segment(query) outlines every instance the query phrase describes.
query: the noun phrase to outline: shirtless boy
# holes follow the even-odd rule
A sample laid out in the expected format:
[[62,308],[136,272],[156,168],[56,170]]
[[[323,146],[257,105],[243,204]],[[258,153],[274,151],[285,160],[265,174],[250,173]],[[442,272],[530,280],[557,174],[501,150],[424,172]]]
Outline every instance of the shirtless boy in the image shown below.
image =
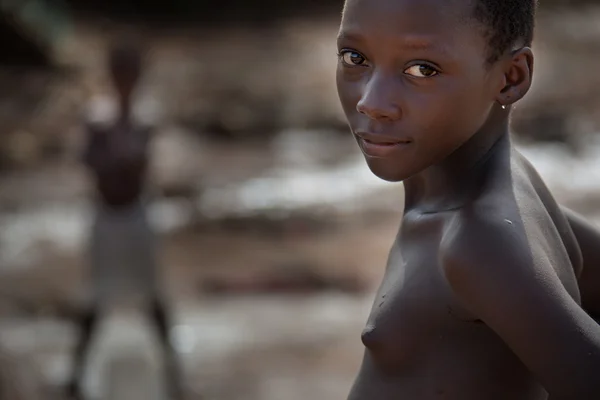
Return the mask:
[[510,107],[527,93],[532,81],[534,58],[531,48],[535,8],[535,0],[346,0],[338,40],[337,80],[339,96],[350,127],[371,171],[383,180],[405,183],[405,205],[401,227],[391,250],[386,270],[361,339],[367,350],[348,400],[417,400],[440,399],[465,400],[600,400],[600,326],[581,308],[597,313],[600,309],[589,280],[595,275],[593,252],[600,235],[580,217],[558,205],[535,170],[514,148],[509,133]]
[[137,42],[127,39],[116,41],[108,53],[108,68],[118,99],[118,117],[107,124],[87,123],[87,143],[83,156],[85,164],[95,184],[97,195],[95,199],[95,216],[91,234],[90,252],[92,300],[88,308],[78,321],[81,331],[80,338],[75,350],[73,376],[68,388],[70,397],[78,400],[83,399],[81,385],[88,352],[102,312],[110,304],[133,298],[139,299],[158,334],[163,349],[168,372],[168,388],[173,399],[183,399],[183,392],[179,366],[175,351],[169,342],[169,316],[163,299],[158,268],[157,242],[148,220],[146,208],[146,176],[151,129],[134,120],[132,96],[142,74],[144,59]]

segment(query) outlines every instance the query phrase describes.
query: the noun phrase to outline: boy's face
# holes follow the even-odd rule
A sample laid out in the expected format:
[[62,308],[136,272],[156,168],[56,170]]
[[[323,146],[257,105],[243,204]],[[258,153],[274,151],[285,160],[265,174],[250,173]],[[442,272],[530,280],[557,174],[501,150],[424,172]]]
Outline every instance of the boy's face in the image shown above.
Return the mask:
[[352,131],[373,173],[384,180],[401,181],[443,160],[479,130],[489,118],[495,98],[502,87],[503,72],[496,66],[486,65],[487,43],[479,26],[470,18],[473,7],[472,0],[347,0],[338,38],[339,63],[337,69],[337,84],[340,100]]

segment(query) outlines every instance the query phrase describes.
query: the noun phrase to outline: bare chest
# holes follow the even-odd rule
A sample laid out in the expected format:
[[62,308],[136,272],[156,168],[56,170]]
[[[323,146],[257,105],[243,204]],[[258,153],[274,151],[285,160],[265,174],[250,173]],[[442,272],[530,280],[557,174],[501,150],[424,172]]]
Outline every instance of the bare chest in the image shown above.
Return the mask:
[[464,312],[452,294],[438,259],[441,229],[433,229],[414,235],[399,236],[390,253],[385,275],[377,294],[364,330],[361,337],[364,344],[373,357],[387,363],[411,363],[417,355],[422,355],[447,337],[449,332],[455,329],[455,324],[470,320],[469,316]]

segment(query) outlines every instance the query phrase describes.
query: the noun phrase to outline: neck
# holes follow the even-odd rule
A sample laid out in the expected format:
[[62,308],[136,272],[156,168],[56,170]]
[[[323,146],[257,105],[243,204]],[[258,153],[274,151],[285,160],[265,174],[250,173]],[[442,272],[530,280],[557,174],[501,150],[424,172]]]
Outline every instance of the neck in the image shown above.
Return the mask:
[[129,97],[120,97],[119,100],[119,121],[122,122],[129,122],[131,117],[131,102]]
[[405,195],[405,213],[411,210],[417,210],[421,212],[430,213],[445,211],[462,207],[471,199],[481,186],[481,178],[486,169],[485,165],[505,148],[510,145],[510,139],[508,125],[508,118],[504,119],[493,124],[488,123],[466,142],[441,162],[432,166],[412,177],[404,181]]

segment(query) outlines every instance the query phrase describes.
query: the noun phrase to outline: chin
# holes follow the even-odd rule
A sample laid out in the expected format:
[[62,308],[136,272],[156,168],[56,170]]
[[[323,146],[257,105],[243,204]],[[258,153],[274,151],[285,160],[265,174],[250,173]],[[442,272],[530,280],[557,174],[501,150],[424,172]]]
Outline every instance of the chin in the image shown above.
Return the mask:
[[404,168],[399,168],[398,166],[382,165],[375,159],[367,159],[367,164],[372,173],[379,178],[385,181],[394,183],[404,181],[416,173]]

